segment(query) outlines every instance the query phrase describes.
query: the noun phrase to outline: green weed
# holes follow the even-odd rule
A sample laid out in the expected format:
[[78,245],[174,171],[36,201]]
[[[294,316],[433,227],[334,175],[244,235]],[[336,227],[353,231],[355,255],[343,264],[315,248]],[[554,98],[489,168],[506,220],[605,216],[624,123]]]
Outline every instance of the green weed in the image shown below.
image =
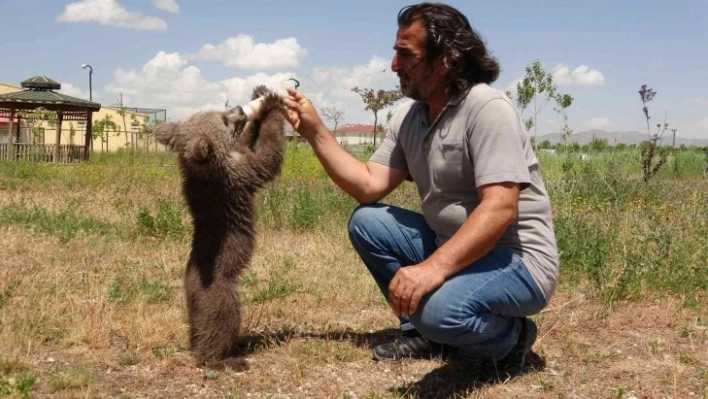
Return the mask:
[[156,213],[152,213],[145,207],[140,207],[137,214],[136,222],[139,235],[164,239],[174,239],[178,240],[186,238],[191,231],[191,227],[183,223],[183,219],[185,211],[184,205],[180,202],[159,201]]
[[152,304],[168,302],[174,289],[161,281],[153,281],[142,278],[137,280],[132,281],[123,277],[119,277],[110,283],[107,293],[107,300],[124,305],[134,302],[137,298],[143,300],[147,303]]
[[23,399],[28,399],[34,386],[36,380],[34,374],[26,372],[19,375],[7,378],[3,376],[0,376],[0,397],[5,396],[18,396]]
[[255,291],[252,300],[255,303],[260,303],[272,300],[283,298],[297,291],[299,288],[299,284],[290,283],[287,279],[280,275],[275,275],[270,277],[266,287]]
[[57,392],[63,390],[72,390],[85,388],[91,384],[94,380],[93,374],[88,370],[82,367],[78,366],[56,373],[50,377],[50,385],[53,392]]
[[21,284],[21,280],[17,279],[13,279],[15,280],[10,281],[8,285],[0,291],[0,311],[5,306],[11,297],[15,289]]
[[58,237],[63,244],[73,239],[77,234],[108,236],[114,231],[113,226],[109,223],[79,214],[77,208],[72,208],[68,207],[58,213],[52,213],[45,208],[36,205],[31,207],[27,207],[20,205],[8,205],[0,209],[0,225],[5,225],[16,224],[31,229],[37,233],[46,234]]

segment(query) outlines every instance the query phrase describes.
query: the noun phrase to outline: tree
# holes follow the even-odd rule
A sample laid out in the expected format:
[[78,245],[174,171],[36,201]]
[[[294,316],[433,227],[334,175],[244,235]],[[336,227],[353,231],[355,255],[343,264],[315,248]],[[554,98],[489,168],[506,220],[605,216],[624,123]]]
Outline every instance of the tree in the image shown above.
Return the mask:
[[111,115],[105,115],[104,118],[97,121],[93,124],[92,129],[93,139],[100,137],[102,141],[102,150],[103,148],[103,143],[106,143],[106,152],[108,149],[108,136],[110,132],[115,132],[117,136],[120,134],[118,125],[113,121]]
[[651,130],[648,103],[653,100],[656,93],[653,89],[649,88],[647,84],[643,84],[638,92],[642,103],[642,109],[646,120],[647,130],[649,140],[642,150],[642,163],[643,179],[646,184],[660,169],[667,162],[667,154],[660,155],[658,161],[654,162],[656,154],[657,147],[661,138],[669,125],[665,122],[656,125],[657,129],[655,134],[652,135]]
[[561,115],[562,120],[561,131],[561,138],[562,138],[565,150],[567,152],[568,143],[573,130],[570,127],[568,120],[567,112],[567,108],[571,106],[573,101],[573,97],[568,94],[563,94],[557,93],[555,97],[556,103],[556,107],[555,109],[558,114]]
[[138,117],[135,113],[131,113],[130,120],[131,118],[131,126],[138,126],[137,134],[138,140],[144,140],[144,145],[146,150],[149,150],[149,144],[148,137],[146,137],[147,125],[150,120],[150,116],[144,116],[142,122],[139,121]]
[[117,114],[122,117],[124,136],[125,134],[125,148],[129,147],[129,143],[127,127],[126,120],[126,113],[127,109],[124,105],[123,100],[123,96],[121,92],[117,98],[117,104],[119,108],[117,111]]
[[343,121],[344,119],[345,110],[340,108],[336,106],[329,107],[324,107],[320,110],[322,115],[328,120],[334,123],[334,127],[332,131],[334,133],[337,129],[339,122]]
[[[32,142],[36,144],[39,140],[43,145],[43,137],[45,129],[44,124],[46,122],[50,129],[56,128],[57,116],[54,111],[50,111],[42,107],[39,107],[31,111],[23,112],[18,112],[19,117],[25,119],[25,123],[32,133]],[[16,139],[19,140],[19,135]]]
[[608,143],[607,139],[596,137],[598,138],[593,138],[588,145],[588,149],[594,152],[601,152],[605,151],[608,147]]
[[393,104],[402,98],[403,96],[399,89],[391,90],[386,90],[380,89],[376,91],[374,89],[353,87],[352,91],[353,91],[360,95],[366,106],[365,110],[371,110],[374,114],[374,127],[372,133],[374,136],[374,148],[376,145],[376,133],[378,122],[378,112],[383,109]]
[[76,134],[76,131],[73,122],[70,122],[69,127],[69,140],[71,145],[75,144],[74,143],[74,139]]
[[[536,60],[530,65],[526,67],[526,74],[522,80],[517,85],[517,97],[516,101],[523,115],[524,110],[532,104],[533,106],[533,116],[524,121],[527,131],[534,127],[534,137],[538,136],[537,123],[538,116],[550,99],[556,98],[556,87],[553,81],[552,74],[545,71],[540,61]],[[570,99],[568,106],[572,103],[572,97],[568,96]]]

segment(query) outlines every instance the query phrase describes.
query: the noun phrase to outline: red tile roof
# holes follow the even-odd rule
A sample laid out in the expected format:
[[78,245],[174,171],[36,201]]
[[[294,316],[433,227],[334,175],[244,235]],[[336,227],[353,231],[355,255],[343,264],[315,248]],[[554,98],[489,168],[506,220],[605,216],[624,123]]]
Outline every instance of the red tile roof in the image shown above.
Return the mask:
[[[364,124],[349,124],[338,127],[334,133],[370,133],[374,130],[374,125]],[[386,131],[386,128],[383,129]]]

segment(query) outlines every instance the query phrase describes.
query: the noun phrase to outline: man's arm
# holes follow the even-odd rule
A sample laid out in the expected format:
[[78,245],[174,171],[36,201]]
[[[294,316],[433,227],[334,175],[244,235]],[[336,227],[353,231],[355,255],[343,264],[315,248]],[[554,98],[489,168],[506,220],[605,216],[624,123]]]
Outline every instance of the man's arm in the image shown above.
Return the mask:
[[482,186],[478,188],[480,203],[453,236],[427,259],[417,265],[402,268],[396,273],[389,286],[389,301],[396,316],[414,314],[422,297],[442,285],[445,280],[484,256],[494,247],[508,226],[516,220],[517,216],[520,185],[516,183],[505,182]]
[[288,108],[287,119],[301,136],[308,140],[320,162],[329,176],[336,184],[360,203],[370,203],[380,200],[401,184],[407,175],[407,172],[373,162],[363,162],[352,155],[341,146],[327,129],[309,100],[298,91],[289,89],[292,99],[286,99],[285,102]]

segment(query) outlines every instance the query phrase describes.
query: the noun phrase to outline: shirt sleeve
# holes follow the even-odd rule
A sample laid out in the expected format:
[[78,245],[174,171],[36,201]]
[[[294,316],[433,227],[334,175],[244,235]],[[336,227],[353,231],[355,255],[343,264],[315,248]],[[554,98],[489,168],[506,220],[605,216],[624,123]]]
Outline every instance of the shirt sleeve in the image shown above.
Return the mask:
[[389,127],[389,130],[381,144],[372,155],[369,160],[392,168],[408,172],[408,168],[402,144],[399,139],[399,136],[401,124],[401,114],[405,114],[405,112],[401,112],[394,117],[394,119]]
[[468,148],[474,164],[475,183],[477,187],[490,184],[506,182],[520,183],[523,189],[529,185],[531,181],[527,156],[530,149],[527,134],[515,109],[509,102],[502,98],[498,98],[488,101],[473,120],[468,139]]

